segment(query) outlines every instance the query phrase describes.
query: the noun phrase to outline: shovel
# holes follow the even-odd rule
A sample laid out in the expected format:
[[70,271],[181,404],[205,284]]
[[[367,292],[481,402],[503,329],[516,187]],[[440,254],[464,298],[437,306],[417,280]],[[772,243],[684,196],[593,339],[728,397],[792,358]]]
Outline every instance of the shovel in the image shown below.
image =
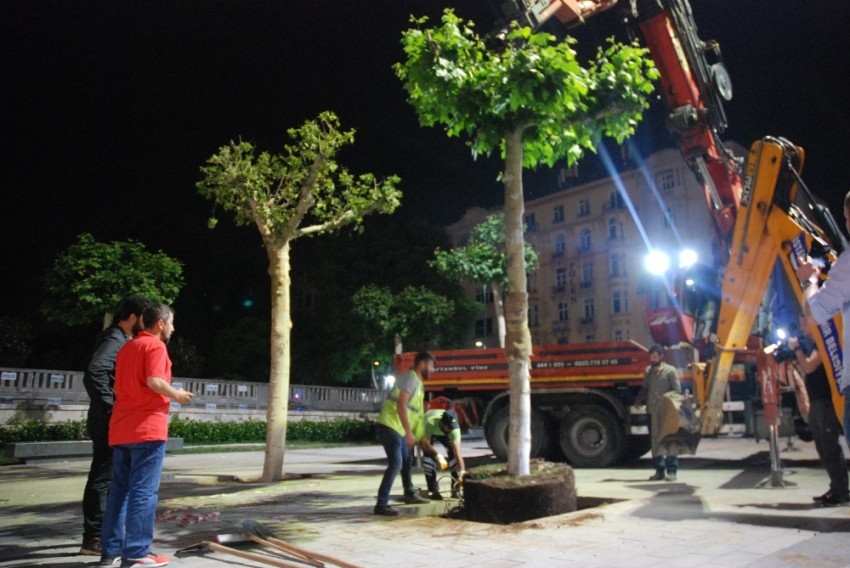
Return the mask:
[[252,534],[239,533],[241,534],[219,534],[214,537],[213,542],[224,545],[236,546],[241,544],[252,543],[258,544],[279,553],[284,553],[285,559],[290,559],[307,564],[316,568],[325,568],[324,563],[309,558],[305,555],[292,551]]
[[208,552],[218,552],[231,555],[265,564],[279,568],[303,568],[303,565],[296,564],[266,555],[234,549],[212,541],[204,541],[176,551],[174,555],[178,558],[188,556],[202,555]]
[[326,562],[344,568],[359,568],[358,566],[326,554],[307,550],[288,543],[275,537],[272,531],[258,522],[252,519],[247,519],[242,522],[243,529],[250,535],[252,535],[263,541],[267,542],[290,554],[296,554],[314,562]]

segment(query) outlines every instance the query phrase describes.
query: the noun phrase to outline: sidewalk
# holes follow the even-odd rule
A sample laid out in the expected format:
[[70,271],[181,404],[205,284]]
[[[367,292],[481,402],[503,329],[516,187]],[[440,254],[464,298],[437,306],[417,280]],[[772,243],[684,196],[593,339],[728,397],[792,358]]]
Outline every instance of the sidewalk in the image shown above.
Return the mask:
[[[768,445],[747,439],[702,440],[697,457],[683,457],[677,482],[647,482],[652,472],[647,458],[633,467],[599,470],[575,469],[580,505],[599,505],[568,514],[507,526],[486,525],[442,518],[451,503],[437,502],[417,507],[400,505],[400,518],[373,517],[371,511],[385,461],[380,446],[287,451],[284,482],[268,485],[249,482],[262,472],[262,452],[180,455],[167,457],[155,537],[156,553],[166,554],[220,534],[240,533],[242,520],[255,519],[272,529],[280,539],[308,549],[323,552],[365,567],[511,568],[522,567],[737,567],[771,568],[797,566],[850,567],[850,507],[814,508],[811,497],[827,490],[827,475],[819,468],[813,444],[795,441],[796,452],[782,452],[785,489],[755,489],[756,484],[769,475]],[[82,461],[0,468],[0,562],[4,566],[83,567],[97,559],[77,556],[81,520],[80,503],[88,463]],[[217,552],[201,557],[174,558],[170,565],[176,568],[268,566]],[[466,458],[478,462],[493,459],[482,440],[470,440],[463,445]],[[420,474],[414,475],[419,486],[425,485]],[[257,546],[243,549],[265,552]]]

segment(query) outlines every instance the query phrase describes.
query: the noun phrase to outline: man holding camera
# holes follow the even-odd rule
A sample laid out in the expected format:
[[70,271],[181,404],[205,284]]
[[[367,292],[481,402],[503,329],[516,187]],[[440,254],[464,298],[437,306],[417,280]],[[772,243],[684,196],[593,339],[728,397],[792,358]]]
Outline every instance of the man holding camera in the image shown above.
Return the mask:
[[813,499],[823,506],[835,506],[850,503],[850,493],[848,489],[848,473],[843,451],[839,443],[841,428],[835,413],[829,381],[814,340],[808,332],[809,326],[805,314],[800,314],[801,337],[791,337],[788,341],[788,346],[794,353],[796,366],[805,377],[805,384],[810,403],[809,422],[818,455],[830,479],[830,488],[826,493]]

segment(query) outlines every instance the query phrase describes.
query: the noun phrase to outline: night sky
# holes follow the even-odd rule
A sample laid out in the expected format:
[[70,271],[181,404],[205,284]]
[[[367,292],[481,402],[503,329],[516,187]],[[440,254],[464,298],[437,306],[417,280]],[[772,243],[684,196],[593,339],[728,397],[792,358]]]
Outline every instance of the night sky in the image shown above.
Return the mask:
[[[437,16],[449,2],[397,0],[278,1],[60,2],[0,1],[0,67],[2,74],[0,198],[3,232],[0,247],[4,271],[0,292],[0,314],[24,315],[38,307],[40,278],[55,256],[85,231],[104,241],[133,238],[184,261],[189,284],[180,296],[204,294],[203,283],[226,269],[238,273],[239,258],[264,258],[256,228],[235,229],[226,222],[213,232],[205,227],[213,205],[196,194],[200,165],[226,141],[240,136],[267,150],[278,150],[286,140],[285,131],[324,110],[336,111],[344,127],[358,129],[357,141],[339,159],[352,170],[401,175],[404,200],[398,216],[442,225],[454,221],[470,205],[494,206],[503,202],[496,159],[474,161],[461,140],[447,140],[439,129],[421,129],[390,66],[402,58],[399,40],[410,14]],[[850,95],[845,84],[850,76],[850,3],[842,1],[775,1],[692,0],[701,38],[719,40],[736,95],[726,106],[730,127],[723,137],[746,145],[765,135],[784,136],[807,149],[805,177],[811,189],[826,198],[840,217],[839,199],[850,186]],[[480,31],[489,30],[494,16],[488,2],[454,2],[460,15],[476,19]],[[575,32],[583,42],[597,39],[612,26],[613,14]],[[649,134],[658,146],[670,145],[661,127]],[[267,279],[265,270],[239,276],[247,281]]]

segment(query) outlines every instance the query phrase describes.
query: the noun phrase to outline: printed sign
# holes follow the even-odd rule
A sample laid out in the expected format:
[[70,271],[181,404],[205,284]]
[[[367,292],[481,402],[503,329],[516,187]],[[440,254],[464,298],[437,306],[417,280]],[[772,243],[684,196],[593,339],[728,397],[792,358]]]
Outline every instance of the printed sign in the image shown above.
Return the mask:
[[170,404],[170,410],[180,410],[181,406],[181,404],[177,402],[172,401]]
[[206,384],[206,385],[205,389],[207,393],[217,393],[218,391],[218,384]]
[[173,382],[172,385],[173,388],[178,389],[182,389],[183,387],[183,383],[181,382]]
[[208,410],[216,410],[217,406],[215,403],[208,403],[205,405],[205,409]]
[[61,403],[61,398],[48,398],[46,403],[50,406],[59,406]]
[[63,383],[65,379],[64,375],[58,374],[51,374],[50,377],[50,381],[52,384],[56,384]]
[[16,381],[17,379],[17,372],[6,371],[2,371],[2,381]]
[[246,410],[248,409],[248,405],[243,403],[238,405],[238,409],[242,410]]
[[237,392],[240,393],[247,393],[249,389],[248,385],[237,385]]

